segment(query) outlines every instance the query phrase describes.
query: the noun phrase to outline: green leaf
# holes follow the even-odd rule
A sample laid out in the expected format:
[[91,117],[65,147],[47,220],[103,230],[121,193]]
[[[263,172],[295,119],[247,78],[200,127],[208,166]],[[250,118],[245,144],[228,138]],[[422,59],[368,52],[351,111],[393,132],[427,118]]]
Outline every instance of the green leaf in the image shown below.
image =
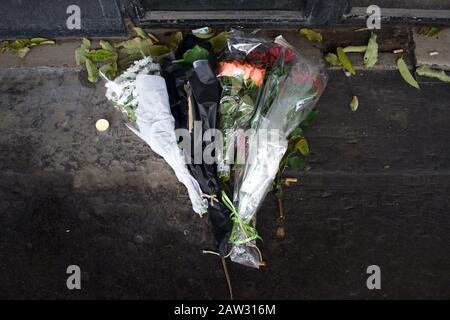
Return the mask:
[[343,50],[346,53],[359,53],[366,52],[367,48],[367,46],[346,46],[348,47],[344,47]]
[[85,38],[82,39],[81,47],[85,49],[90,49],[91,45],[91,43],[89,39]]
[[24,58],[28,53],[30,50],[30,48],[26,47],[22,47],[24,48],[14,49],[13,52],[14,53],[20,57],[20,58]]
[[169,47],[174,51],[176,50],[183,39],[183,34],[181,31],[177,31],[177,32],[172,33],[169,40]]
[[30,39],[30,44],[33,45],[37,45],[52,44],[52,45],[56,43],[54,42],[56,41],[45,38],[34,38]]
[[312,125],[316,119],[320,111],[314,110],[308,114],[301,124],[301,126],[303,126],[308,127]]
[[10,41],[8,45],[7,46],[11,49],[17,50],[21,49],[30,45],[30,40],[28,39],[18,39],[11,42]]
[[340,66],[342,65],[337,55],[333,53],[329,53],[325,56],[325,60],[329,63],[334,66]]
[[93,83],[95,83],[97,82],[99,77],[99,73],[97,68],[93,62],[89,59],[86,59],[85,61],[86,67],[88,74],[88,80]]
[[306,139],[305,138],[301,138],[296,144],[296,149],[303,155],[308,155],[310,152],[309,146]]
[[173,63],[184,63],[191,64],[195,61],[200,60],[204,60],[208,59],[209,53],[207,50],[195,44],[194,48],[187,50],[183,55],[183,59],[173,61]]
[[370,68],[374,66],[376,64],[378,55],[378,45],[376,40],[377,38],[376,34],[372,31],[367,47],[367,49],[364,56],[364,62],[365,66]]
[[211,43],[214,53],[218,53],[224,48],[227,46],[227,32],[222,32],[218,34],[210,39],[209,40],[210,44]]
[[150,54],[154,57],[158,57],[162,55],[166,54],[170,52],[170,49],[165,45],[151,45],[150,48]]
[[300,157],[298,156],[290,156],[288,160],[288,164],[289,168],[296,169],[296,170],[303,169],[306,167],[305,161]]
[[112,62],[104,65],[99,68],[99,73],[101,73],[107,78],[110,80],[112,80],[114,79],[116,74],[117,74],[118,69],[117,64],[116,62]]
[[304,36],[305,37],[310,41],[321,42],[323,41],[323,37],[322,34],[315,31],[311,29],[305,28],[301,28],[299,31],[300,35]]
[[359,101],[357,96],[353,96],[352,101],[351,99],[350,107],[353,112],[355,112],[357,110],[359,105]]
[[76,65],[81,65],[85,64],[87,51],[86,49],[80,47],[75,50],[75,57]]
[[86,58],[87,58],[95,62],[99,61],[116,60],[117,58],[117,53],[113,51],[103,49],[99,49],[97,50],[93,50],[87,53],[86,54]]
[[301,137],[305,134],[303,134],[303,130],[300,128],[296,128],[291,132],[290,137],[291,138]]
[[443,70],[439,71],[431,69],[429,67],[422,65],[416,69],[416,73],[421,76],[424,76],[438,79],[444,82],[450,82],[450,76],[446,74]]
[[419,85],[410,72],[403,58],[399,58],[397,61],[397,67],[401,75],[406,82],[412,86],[418,89],[420,89],[420,87]]
[[87,38],[83,38],[81,43],[80,47],[75,50],[75,57],[76,65],[81,66],[79,65],[84,65],[86,62],[86,56],[89,52],[90,46],[91,48],[91,43]]
[[109,42],[104,40],[100,40],[100,45],[103,50],[111,51],[112,52],[116,52],[116,50]]
[[338,47],[337,50],[337,52],[339,59],[343,66],[345,70],[349,71],[352,75],[355,75],[356,73],[350,61],[344,51],[342,47]]
[[136,37],[129,40],[123,41],[117,44],[114,45],[117,47],[122,48],[125,53],[130,55],[135,54],[140,54],[146,56],[150,55],[151,47],[153,43],[151,39],[143,39],[139,37]]
[[278,199],[282,199],[283,197],[283,189],[281,185],[280,184],[276,184],[274,187],[274,191],[275,195]]
[[133,29],[137,36],[138,36],[143,39],[149,39],[149,36],[148,35],[142,28],[138,27],[134,27]]
[[432,37],[435,36],[440,33],[443,29],[444,28],[438,27],[431,27],[426,33],[425,35],[428,37]]

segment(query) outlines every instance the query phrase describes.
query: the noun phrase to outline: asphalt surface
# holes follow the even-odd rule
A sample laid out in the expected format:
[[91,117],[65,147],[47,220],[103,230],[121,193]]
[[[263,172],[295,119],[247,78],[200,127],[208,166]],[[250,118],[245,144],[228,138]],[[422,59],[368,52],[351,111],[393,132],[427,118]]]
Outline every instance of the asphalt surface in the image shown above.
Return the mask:
[[[201,219],[192,212],[185,191],[168,166],[123,125],[120,114],[105,100],[103,85],[87,85],[78,69],[72,68],[0,69],[0,298],[40,298],[227,299],[228,293],[220,262],[216,256],[202,254],[202,249],[214,249],[207,218]],[[395,71],[360,71],[356,77],[346,78],[340,70],[331,70],[329,85],[317,106],[320,111],[317,123],[306,131],[312,153],[309,157],[310,172],[288,173],[299,178],[299,184],[285,189],[286,237],[276,238],[275,199],[269,194],[258,215],[258,225],[264,241],[260,246],[267,266],[259,271],[230,263],[229,267],[236,298],[269,299],[327,298],[338,299],[375,298],[448,298],[450,294],[450,220],[449,211],[450,189],[450,85],[433,81],[421,82],[422,91],[409,87]],[[68,290],[66,285],[68,265],[79,265],[82,272],[82,290]],[[382,290],[368,290],[366,286],[368,265],[377,265],[381,268]],[[111,127],[106,134],[98,134],[94,125],[98,118],[109,119]],[[358,95],[360,103],[357,113],[351,112],[349,106],[352,95]]]

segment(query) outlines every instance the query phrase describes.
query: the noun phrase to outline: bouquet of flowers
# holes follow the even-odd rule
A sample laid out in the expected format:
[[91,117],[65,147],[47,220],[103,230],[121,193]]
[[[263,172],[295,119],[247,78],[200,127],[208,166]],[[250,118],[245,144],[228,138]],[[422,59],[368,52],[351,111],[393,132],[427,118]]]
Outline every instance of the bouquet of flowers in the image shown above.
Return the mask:
[[276,49],[278,53],[274,67],[268,77],[261,97],[259,101],[257,111],[252,122],[253,131],[248,136],[249,151],[241,180],[236,181],[234,199],[233,204],[224,193],[222,198],[232,212],[232,217],[234,224],[230,239],[233,245],[230,256],[233,261],[249,266],[258,268],[261,261],[261,256],[255,242],[259,237],[253,225],[256,212],[267,194],[278,171],[280,162],[287,149],[289,135],[311,111],[323,91],[327,79],[325,75],[319,68],[303,58],[295,49],[280,36],[275,39]]
[[[279,36],[273,41],[234,30],[228,34],[222,33],[209,40],[190,34],[179,42],[174,55],[165,57],[161,66],[148,57],[138,61],[113,81],[106,80],[107,96],[127,117],[128,127],[140,137],[173,168],[177,177],[187,188],[194,211],[200,214],[208,213],[216,241],[218,253],[221,257],[229,256],[233,261],[249,266],[258,268],[262,260],[256,241],[260,238],[255,227],[256,212],[270,190],[288,146],[288,137],[311,111],[324,89],[327,79],[322,70],[302,57],[295,48]],[[234,149],[236,140],[244,143],[237,146],[243,164],[233,168],[235,173],[232,178],[230,165],[235,163]],[[210,150],[211,143],[215,146],[211,155],[217,159],[217,163],[205,162],[205,152]],[[222,129],[223,141],[209,135],[209,130]],[[174,129],[186,130],[187,148]],[[222,42],[227,47],[217,60],[218,48]],[[201,132],[196,132],[194,123],[201,124]]]

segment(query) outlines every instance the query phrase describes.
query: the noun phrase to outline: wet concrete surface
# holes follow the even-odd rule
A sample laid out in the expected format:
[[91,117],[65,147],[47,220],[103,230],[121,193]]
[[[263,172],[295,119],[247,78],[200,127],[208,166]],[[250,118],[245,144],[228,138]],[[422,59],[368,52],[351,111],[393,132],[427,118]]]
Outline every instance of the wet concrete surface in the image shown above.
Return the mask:
[[[207,218],[201,219],[192,212],[185,191],[168,166],[124,126],[120,114],[105,100],[103,87],[86,85],[75,68],[0,69],[0,298],[39,298],[62,299],[82,298],[155,299],[227,299],[228,293],[219,258],[201,253],[202,249],[214,249]],[[258,225],[264,241],[260,246],[267,266],[260,271],[229,263],[236,299],[263,299],[450,298],[450,147],[450,85],[433,81],[421,83],[422,91],[409,87],[396,71],[370,71],[348,79],[339,70],[330,71],[330,82],[317,107],[320,111],[317,122],[306,131],[312,153],[309,157],[310,172],[287,174],[299,178],[299,184],[285,189],[286,237],[276,238],[275,200],[269,194],[258,215]],[[66,267],[79,264],[82,272],[82,290],[67,290]],[[379,264],[382,274],[382,290],[367,290],[366,267]],[[97,134],[94,124],[99,117],[109,119],[111,127],[106,134]],[[359,95],[360,107],[356,113],[351,112],[349,106],[352,95]]]

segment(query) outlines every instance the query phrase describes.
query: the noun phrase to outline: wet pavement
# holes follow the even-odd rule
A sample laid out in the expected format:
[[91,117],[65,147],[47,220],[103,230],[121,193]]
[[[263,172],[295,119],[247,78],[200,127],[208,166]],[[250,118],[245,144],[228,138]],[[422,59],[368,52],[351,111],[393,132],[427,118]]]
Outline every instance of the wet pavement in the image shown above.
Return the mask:
[[[23,65],[15,68],[0,67],[0,298],[40,298],[227,299],[228,292],[220,261],[216,256],[201,253],[203,249],[214,249],[208,218],[201,219],[192,212],[186,192],[167,164],[150,150],[148,146],[124,126],[121,116],[105,99],[103,84],[94,86],[87,83],[83,72],[73,66],[35,67]],[[348,79],[341,70],[329,69],[329,84],[317,107],[320,112],[317,122],[305,132],[312,150],[308,162],[312,169],[307,172],[287,172],[288,176],[298,177],[298,184],[285,189],[285,238],[276,237],[276,201],[270,193],[258,214],[258,226],[264,241],[260,246],[267,266],[260,271],[229,263],[231,278],[236,298],[243,299],[446,298],[450,297],[450,200],[450,84],[419,78],[422,91],[412,88],[402,80],[397,70],[387,66],[368,71],[358,68],[357,76]],[[68,290],[66,285],[68,265],[79,265],[82,272],[82,290]],[[368,290],[366,285],[368,265],[380,265],[382,276],[382,290]],[[95,130],[95,123],[101,117],[110,121],[110,129],[102,135]],[[358,95],[360,104],[358,112],[352,112],[348,106],[353,95]]]

